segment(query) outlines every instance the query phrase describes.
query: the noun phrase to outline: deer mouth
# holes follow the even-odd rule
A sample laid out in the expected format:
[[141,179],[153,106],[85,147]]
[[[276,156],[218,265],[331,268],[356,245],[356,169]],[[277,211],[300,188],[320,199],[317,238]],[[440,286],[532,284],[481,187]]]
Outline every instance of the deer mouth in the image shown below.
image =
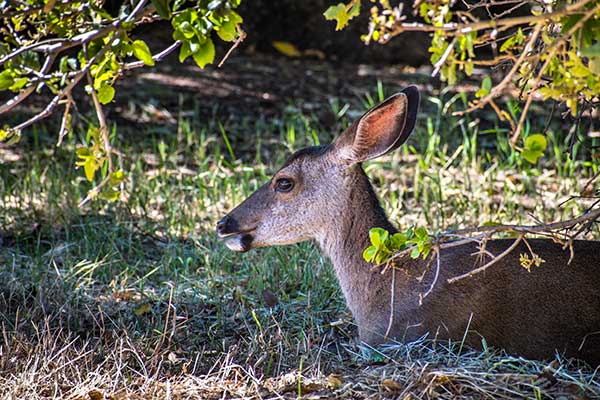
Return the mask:
[[247,232],[237,233],[228,235],[224,238],[225,240],[225,244],[230,250],[238,252],[246,252],[251,249],[251,245],[253,240],[253,236]]
[[236,220],[228,215],[225,215],[217,224],[216,230],[218,237],[225,240],[225,245],[231,250],[239,252],[244,252],[249,251],[254,238],[253,234],[257,227],[256,225],[248,229],[242,229]]

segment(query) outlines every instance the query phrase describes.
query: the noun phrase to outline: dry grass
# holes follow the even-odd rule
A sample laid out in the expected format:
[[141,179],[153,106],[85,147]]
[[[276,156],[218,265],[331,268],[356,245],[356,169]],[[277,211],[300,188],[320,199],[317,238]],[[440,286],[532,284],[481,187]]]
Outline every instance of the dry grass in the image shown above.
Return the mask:
[[265,375],[260,359],[247,364],[240,363],[241,346],[232,346],[225,350],[209,365],[203,365],[207,357],[198,352],[195,357],[183,351],[178,352],[163,348],[148,349],[146,344],[129,337],[127,332],[121,332],[113,338],[85,339],[61,330],[38,332],[34,340],[3,330],[0,390],[3,399],[216,399],[225,398],[248,399],[304,398],[309,399],[332,398],[397,398],[406,399],[429,398],[452,399],[457,397],[503,399],[526,398],[598,398],[600,394],[600,373],[565,362],[542,363],[501,355],[475,352],[464,349],[459,354],[460,343],[448,344],[424,342],[391,346],[377,351],[363,348],[349,341],[336,344],[337,352],[331,352],[332,343],[315,344],[309,351],[321,353],[321,362],[305,362],[274,376]]

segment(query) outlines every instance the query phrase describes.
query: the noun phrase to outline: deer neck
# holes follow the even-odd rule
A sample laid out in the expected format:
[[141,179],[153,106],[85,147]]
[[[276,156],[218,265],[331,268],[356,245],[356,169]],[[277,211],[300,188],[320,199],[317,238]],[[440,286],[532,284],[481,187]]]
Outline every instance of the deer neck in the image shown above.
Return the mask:
[[361,167],[357,165],[354,170],[350,170],[341,183],[338,193],[343,193],[339,209],[335,210],[323,233],[318,238],[322,250],[331,260],[348,306],[359,326],[378,324],[373,318],[377,315],[390,315],[381,311],[388,310],[391,293],[391,274],[381,274],[363,259],[362,253],[365,248],[370,245],[369,230],[374,227],[381,227],[393,233],[397,231],[389,221],[380,205],[378,200],[368,179]]

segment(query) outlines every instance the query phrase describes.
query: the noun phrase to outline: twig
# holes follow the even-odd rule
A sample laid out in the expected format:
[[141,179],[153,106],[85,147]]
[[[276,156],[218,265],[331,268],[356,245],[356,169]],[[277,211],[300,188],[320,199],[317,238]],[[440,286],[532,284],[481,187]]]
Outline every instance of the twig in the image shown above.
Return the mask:
[[455,43],[457,42],[458,36],[455,36],[450,43],[441,57],[436,63],[432,72],[431,76],[434,77],[436,76],[443,65],[444,64],[454,48]]
[[391,288],[390,309],[388,325],[384,337],[385,338],[387,339],[391,331],[393,325],[394,317],[394,310],[395,288],[395,276],[396,270],[392,265],[392,275]]
[[588,180],[581,191],[582,193],[586,191],[591,184],[600,176],[600,171],[598,171],[593,177]]
[[[427,296],[433,289],[439,273],[440,254],[441,250],[461,246],[474,242],[480,243],[484,246],[480,248],[479,253],[491,255],[492,260],[483,266],[460,276],[448,280],[449,283],[474,275],[485,270],[510,253],[527,234],[534,234],[548,236],[553,240],[563,244],[567,241],[566,247],[572,242],[574,238],[581,233],[581,229],[574,235],[561,234],[564,238],[559,236],[555,231],[572,228],[583,223],[586,228],[600,217],[600,209],[592,209],[596,206],[596,202],[588,211],[575,218],[555,223],[532,225],[505,225],[483,226],[446,232],[439,235],[432,245],[437,257],[436,274],[431,287],[422,295],[421,300]],[[493,235],[502,232],[519,233],[518,239],[504,252],[497,257],[485,251],[485,243]],[[394,254],[384,263],[373,266],[377,268],[385,265],[380,274],[384,274],[393,260],[403,258],[413,250],[414,246]],[[459,237],[459,240],[445,241],[453,237]],[[466,235],[475,235],[470,237],[463,237]]]
[[[7,112],[19,104],[32,94],[42,83],[37,85],[33,84],[28,87],[24,89],[17,95],[0,106],[0,114]],[[56,57],[55,55],[51,54],[46,59],[39,73],[43,75],[48,72],[50,68]]]
[[[181,41],[176,41],[159,53],[155,54],[152,58],[155,62],[159,62],[163,60],[167,56],[175,50],[181,45]],[[124,71],[142,67],[146,64],[142,61],[137,61],[121,65]]]
[[430,286],[426,292],[419,296],[419,305],[422,305],[423,300],[433,291],[434,287],[436,284],[439,276],[440,270],[440,262],[441,264],[440,255],[440,249],[439,245],[437,245],[433,247],[434,254],[436,258],[436,270],[433,281],[432,282]]
[[107,175],[100,183],[93,188],[89,190],[85,198],[81,200],[78,204],[78,208],[82,208],[85,204],[91,200],[96,197],[96,196],[103,187],[108,183],[110,179],[110,175]]
[[524,49],[511,69],[501,82],[497,85],[493,87],[489,94],[484,97],[476,104],[463,111],[454,112],[453,115],[457,116],[461,116],[465,114],[481,108],[492,100],[496,98],[511,81],[513,77],[518,70],[526,56],[532,49],[537,39],[542,27],[542,24],[537,24],[530,39],[527,43]]
[[467,273],[448,279],[447,282],[451,284],[474,275],[480,273],[484,271],[501,260],[513,251],[524,238],[524,234],[521,234],[513,243],[513,244],[502,253],[496,257],[486,264]]
[[59,138],[57,142],[57,148],[62,144],[63,137],[67,134],[69,130],[70,120],[71,116],[70,111],[71,104],[73,104],[73,100],[71,95],[69,92],[66,97],[67,97],[66,101],[65,108],[61,122],[61,126],[59,132]]
[[238,37],[220,62],[217,67],[220,68],[228,58],[235,48],[236,48],[245,40],[246,36],[246,32],[241,29],[238,24],[237,28],[238,36]]
[[56,95],[43,111],[18,125],[12,128],[11,131],[20,131],[36,122],[49,116],[62,99],[69,94],[72,90],[86,74],[94,63],[108,50],[112,43],[112,41],[104,46],[86,65],[73,79],[73,80]]

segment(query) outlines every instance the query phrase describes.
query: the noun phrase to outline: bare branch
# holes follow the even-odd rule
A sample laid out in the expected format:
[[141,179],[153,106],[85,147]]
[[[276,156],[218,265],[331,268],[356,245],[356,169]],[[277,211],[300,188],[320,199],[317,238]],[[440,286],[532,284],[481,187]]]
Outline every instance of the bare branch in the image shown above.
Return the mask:
[[432,73],[431,76],[434,77],[436,76],[443,65],[446,61],[449,56],[452,52],[454,48],[454,46],[457,41],[458,36],[455,36],[447,47],[441,58],[437,61],[435,65]]
[[[159,62],[163,60],[167,56],[179,47],[181,43],[180,41],[176,41],[161,52],[154,55],[152,58],[155,62]],[[121,65],[123,70],[129,70],[142,67],[146,64],[142,61],[137,61]]]
[[476,233],[484,233],[492,234],[502,232],[531,233],[535,234],[540,233],[560,230],[562,229],[571,228],[576,225],[590,221],[597,220],[600,216],[600,209],[596,209],[585,213],[575,218],[559,222],[535,225],[504,225],[482,226],[473,228],[460,229],[449,233],[456,235],[466,235]]
[[499,84],[493,87],[489,94],[482,98],[478,103],[464,111],[454,112],[453,115],[460,116],[475,110],[481,108],[497,97],[512,80],[525,58],[531,51],[536,42],[542,27],[542,24],[537,24],[530,38],[521,54],[509,72]]
[[513,243],[513,244],[502,253],[496,257],[486,264],[469,272],[456,277],[451,278],[446,281],[451,284],[461,280],[475,275],[484,271],[501,260],[513,251],[524,238],[524,234],[521,234]]
[[437,245],[433,247],[434,255],[436,259],[436,269],[435,273],[434,278],[430,286],[426,292],[419,296],[419,305],[422,305],[423,300],[432,292],[438,280],[440,271],[440,262],[441,264],[440,255],[440,247],[441,246]]
[[394,319],[394,309],[395,287],[395,268],[392,267],[392,278],[391,285],[390,310],[389,317],[388,326],[385,333],[384,338],[388,338],[392,328]]
[[218,68],[220,68],[228,58],[233,51],[244,41],[247,35],[246,34],[239,26],[237,27],[238,37],[218,65]]
[[[24,89],[17,95],[0,106],[0,114],[7,112],[19,104],[32,94],[39,85],[32,84],[28,87]],[[43,75],[47,73],[50,68],[56,57],[55,55],[51,54],[46,59],[39,73]]]

